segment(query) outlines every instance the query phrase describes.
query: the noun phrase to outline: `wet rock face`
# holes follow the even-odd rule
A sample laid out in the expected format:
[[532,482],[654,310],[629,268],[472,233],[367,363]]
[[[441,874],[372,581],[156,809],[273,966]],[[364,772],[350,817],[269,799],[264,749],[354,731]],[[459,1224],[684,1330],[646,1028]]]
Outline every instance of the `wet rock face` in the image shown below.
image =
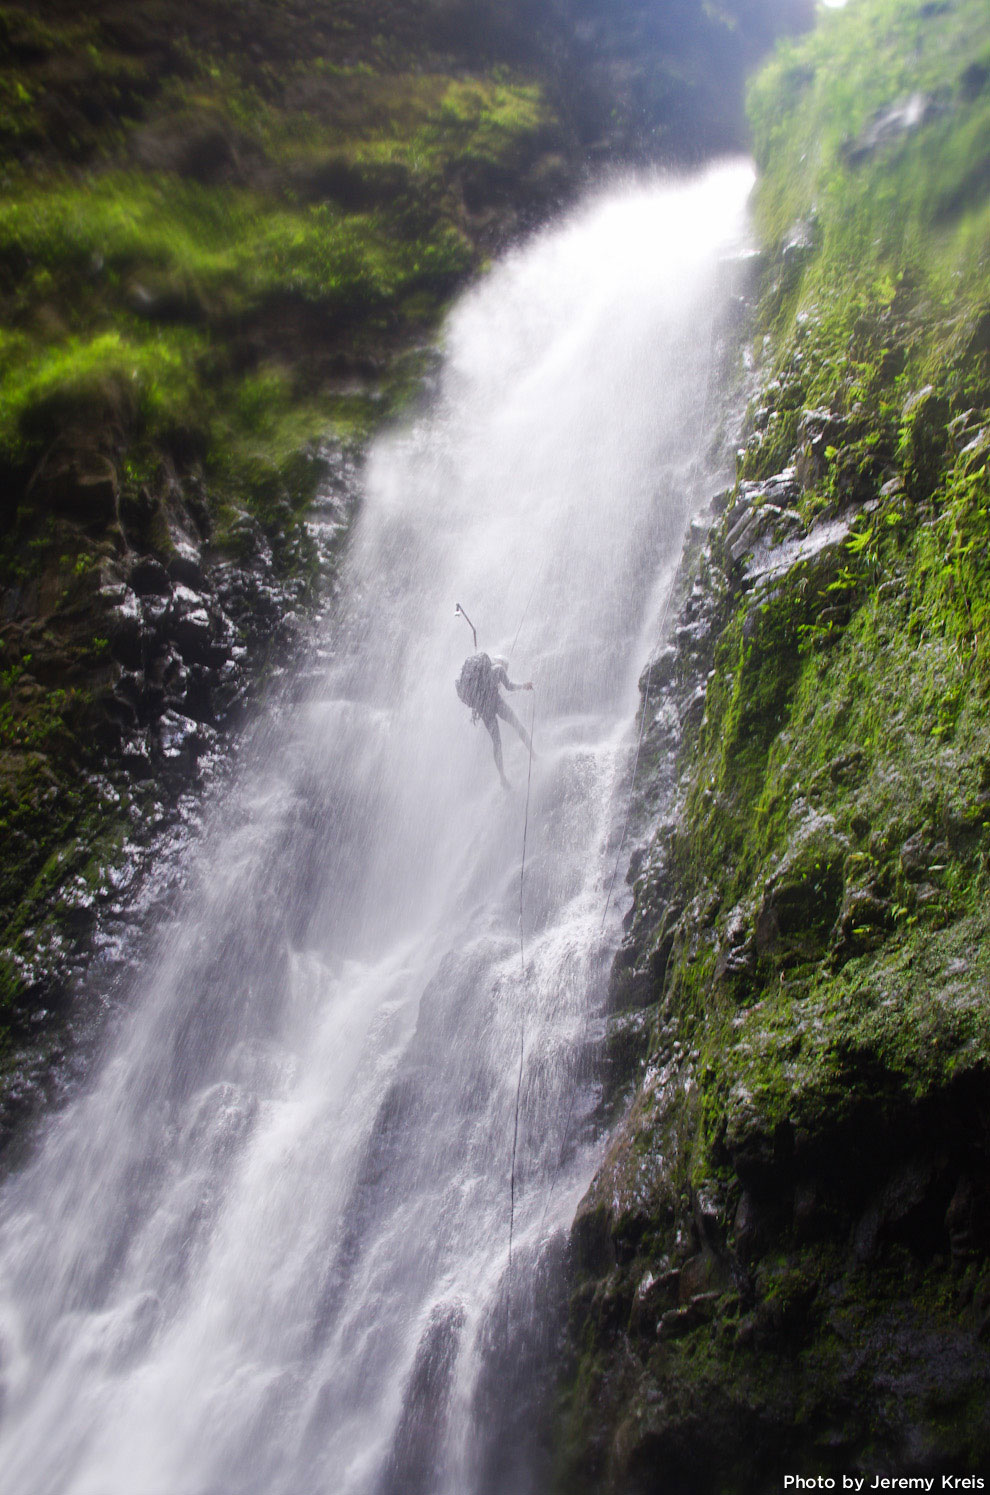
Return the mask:
[[[9,655],[16,650],[15,750],[0,753],[0,775],[9,806],[7,875],[0,888],[7,925],[2,973],[12,1053],[0,1087],[0,1146],[5,1145],[57,1082],[57,1067],[84,1055],[87,1025],[139,951],[144,932],[178,885],[181,857],[199,821],[205,790],[227,771],[245,713],[263,685],[272,687],[298,654],[305,628],[328,597],[335,556],[356,505],[359,477],[356,453],[329,445],[320,452],[318,493],[287,557],[288,525],[269,535],[257,518],[242,512],[221,538],[204,519],[203,498],[194,484],[187,498],[177,485],[166,502],[146,496],[140,512],[154,515],[157,539],[152,549],[142,528],[120,530],[119,543],[105,546],[65,586],[8,589],[0,633]],[[42,752],[25,750],[38,717],[47,731]],[[48,711],[61,735],[52,742]]]
[[156,554],[125,551],[102,561],[86,606],[86,627],[106,641],[102,685],[92,701],[93,728],[109,761],[117,753],[130,774],[193,767],[196,758],[216,742],[216,730],[225,726],[244,703],[262,665],[285,654],[292,646],[306,589],[306,577],[280,575],[271,547],[259,523],[244,514],[236,538],[243,558],[235,561],[201,538],[184,515],[187,528],[170,525],[168,544]]
[[[116,582],[108,575],[100,592],[109,604],[106,616],[111,655],[122,670],[110,686],[106,704],[109,715],[118,717],[121,727],[120,745],[129,757],[161,755],[165,758],[173,757],[176,723],[184,720],[211,728],[225,719],[236,699],[240,683],[237,654],[243,662],[244,648],[237,649],[237,628],[222,606],[214,586],[203,575],[198,555],[187,541],[184,575],[194,569],[198,576],[198,589],[172,579],[162,563],[148,557],[138,559],[129,569],[126,580]],[[186,740],[196,742],[195,734],[189,732]]]
[[754,409],[760,431],[791,433],[778,471],[742,481],[715,502],[712,525],[686,552],[679,616],[641,683],[649,710],[639,802],[646,836],[629,863],[633,900],[613,972],[604,1068],[609,1149],[573,1227],[574,1295],[560,1434],[560,1490],[628,1495],[761,1491],[809,1461],[822,1474],[943,1472],[983,1467],[990,1453],[990,1214],[984,1180],[990,1173],[990,934],[980,884],[990,832],[984,721],[977,699],[945,728],[946,653],[921,641],[922,628],[944,626],[912,588],[929,563],[926,536],[937,523],[949,470],[980,484],[985,453],[980,412],[953,413],[929,386],[901,402],[897,460],[875,461],[882,444],[857,415],[818,403],[793,409],[793,391],[779,381]]
[[[813,1052],[829,1019],[808,988],[809,969],[840,970],[886,946],[897,926],[901,887],[925,888],[952,860],[948,842],[917,832],[892,849],[890,874],[855,851],[863,836],[802,800],[793,807],[785,848],[742,902],[722,912],[714,890],[688,899],[692,876],[683,859],[691,775],[681,781],[652,779],[644,803],[665,814],[631,860],[634,903],[613,973],[613,1004],[606,1049],[606,1097],[618,1121],[605,1165],[577,1214],[572,1241],[575,1280],[559,1488],[587,1492],[758,1491],[810,1458],[821,1472],[960,1470],[990,1446],[990,1205],[983,1181],[990,1173],[990,1104],[983,1070],[906,1094],[867,1028],[825,1040],[846,1045],[838,1090]],[[806,555],[828,553],[813,525],[781,521],[773,498],[794,481],[789,473],[746,489],[744,500],[730,505],[690,563],[695,574],[671,637],[642,683],[651,687],[648,746],[654,768],[703,733],[706,707],[690,712],[718,667],[719,646],[739,607],[760,606],[762,579],[772,570],[777,588],[807,577]],[[973,935],[962,929],[952,950],[933,952],[912,979],[938,1002],[953,979],[979,1005],[979,982],[964,955]],[[827,763],[821,779],[839,797],[862,777],[865,754],[854,744]],[[780,1115],[769,1114],[763,1086],[782,1097]],[[768,561],[777,549],[793,562],[782,573]],[[895,1009],[898,999],[887,986],[875,999]]]

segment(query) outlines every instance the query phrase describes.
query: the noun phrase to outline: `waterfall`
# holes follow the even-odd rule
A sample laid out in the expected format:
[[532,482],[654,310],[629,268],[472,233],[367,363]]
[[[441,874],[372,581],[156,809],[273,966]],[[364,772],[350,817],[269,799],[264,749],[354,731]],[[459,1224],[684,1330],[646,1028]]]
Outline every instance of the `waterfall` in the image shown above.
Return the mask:
[[[304,700],[273,710],[189,866],[186,889],[86,1087],[42,1128],[31,1162],[6,1182],[0,1202],[0,1463],[8,1489],[26,1495],[517,1495],[540,1486],[527,1433],[567,1228],[599,1156],[590,1126],[595,1080],[580,1059],[601,1006],[622,908],[605,909],[638,706],[637,679],[655,639],[686,524],[713,480],[701,461],[724,257],[743,245],[750,167],[730,162],[689,181],[648,180],[611,188],[504,258],[456,306],[445,329],[443,370],[429,407],[371,449],[323,669]],[[536,738],[531,786],[526,748],[503,722],[508,794],[497,781],[489,736],[456,697],[452,684],[473,644],[453,604],[463,603],[487,652],[510,656],[509,675],[536,687],[510,699]],[[520,890],[522,838],[528,801],[527,863]]]

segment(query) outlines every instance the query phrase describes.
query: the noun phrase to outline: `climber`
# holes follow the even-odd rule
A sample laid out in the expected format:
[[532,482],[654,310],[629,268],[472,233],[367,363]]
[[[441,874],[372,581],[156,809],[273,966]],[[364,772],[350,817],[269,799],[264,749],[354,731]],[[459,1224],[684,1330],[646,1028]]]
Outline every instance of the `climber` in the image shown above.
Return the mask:
[[459,698],[472,709],[472,721],[482,720],[492,738],[495,763],[503,786],[507,791],[511,786],[504,773],[498,717],[510,724],[535,758],[531,738],[521,723],[499,694],[500,687],[512,692],[519,690],[533,691],[533,683],[515,684],[508,679],[506,661],[497,657],[493,660],[487,653],[478,653],[465,661],[455,687]]

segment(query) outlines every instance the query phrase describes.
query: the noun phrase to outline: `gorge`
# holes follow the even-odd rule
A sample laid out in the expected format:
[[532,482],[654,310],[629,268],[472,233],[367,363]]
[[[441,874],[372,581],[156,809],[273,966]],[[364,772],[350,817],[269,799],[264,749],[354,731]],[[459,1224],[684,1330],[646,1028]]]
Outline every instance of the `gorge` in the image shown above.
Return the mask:
[[[180,7],[2,13],[7,195],[0,211],[4,475],[5,1128],[10,1140],[0,1228],[0,1457],[26,1492],[645,1492],[766,1491],[788,1475],[976,1477],[990,1444],[986,680],[990,47],[983,8],[970,0],[849,0],[753,73],[742,126],[741,82],[777,30],[809,24],[797,8],[597,6]],[[451,686],[469,642],[460,600],[488,648],[534,679],[536,762],[507,742],[508,797]],[[744,162],[697,163],[751,142],[759,176]]]

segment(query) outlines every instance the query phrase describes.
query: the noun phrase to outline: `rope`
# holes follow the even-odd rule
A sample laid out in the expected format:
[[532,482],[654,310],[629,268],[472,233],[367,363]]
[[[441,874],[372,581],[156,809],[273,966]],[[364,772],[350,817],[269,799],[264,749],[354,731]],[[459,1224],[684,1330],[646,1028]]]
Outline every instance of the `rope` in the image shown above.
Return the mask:
[[511,660],[523,625],[527,616],[537,588],[542,577],[546,564],[545,558],[538,570],[525,607],[514,637],[508,656]]

